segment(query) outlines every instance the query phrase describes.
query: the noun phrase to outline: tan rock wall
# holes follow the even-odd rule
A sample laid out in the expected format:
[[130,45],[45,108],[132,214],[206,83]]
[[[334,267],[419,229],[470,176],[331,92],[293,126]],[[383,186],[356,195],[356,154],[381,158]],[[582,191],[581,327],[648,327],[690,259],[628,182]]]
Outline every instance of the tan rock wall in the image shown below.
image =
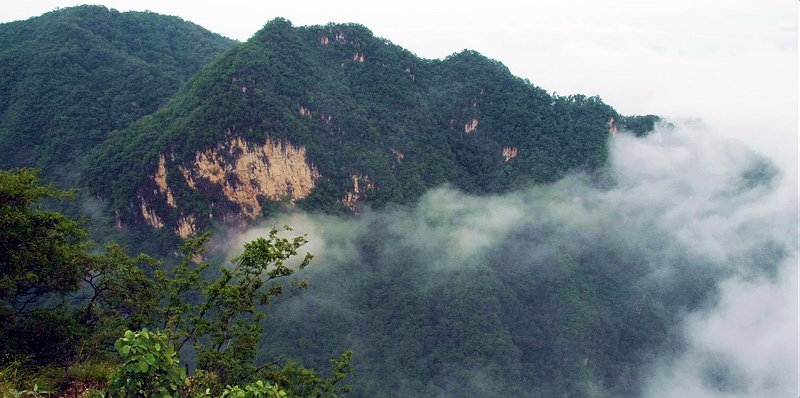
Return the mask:
[[275,201],[287,201],[291,203],[308,196],[314,188],[316,181],[320,176],[316,168],[307,161],[306,150],[304,146],[295,146],[287,142],[269,139],[262,145],[248,143],[240,138],[233,138],[213,148],[197,152],[194,163],[190,170],[182,169],[188,185],[196,190],[197,179],[204,179],[210,183],[220,186],[226,198],[240,206],[241,210],[240,217],[252,219],[261,214],[260,197]]
[[351,174],[351,179],[353,183],[351,190],[347,192],[341,200],[344,206],[352,212],[356,211],[359,202],[365,199],[367,192],[374,189],[374,185],[370,180],[369,176],[365,175],[364,176]]
[[172,208],[176,208],[176,205],[173,193],[167,183],[167,178],[166,161],[165,157],[162,153],[159,157],[158,162],[157,170],[152,177],[156,184],[160,193],[165,195],[167,204]]
[[467,135],[473,132],[477,129],[478,124],[478,120],[474,118],[471,120],[466,124],[465,123],[464,131]]

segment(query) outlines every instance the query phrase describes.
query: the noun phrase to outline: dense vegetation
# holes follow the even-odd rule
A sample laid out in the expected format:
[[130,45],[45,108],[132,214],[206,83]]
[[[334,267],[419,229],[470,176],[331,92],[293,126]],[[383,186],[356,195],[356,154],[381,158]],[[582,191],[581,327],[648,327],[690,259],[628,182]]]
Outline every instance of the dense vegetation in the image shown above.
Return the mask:
[[[109,397],[170,396],[228,396],[236,384],[258,383],[243,387],[287,392],[294,396],[332,396],[349,388],[337,385],[349,372],[349,351],[336,361],[332,377],[325,379],[296,363],[277,360],[257,363],[263,333],[264,307],[290,287],[273,281],[288,276],[307,265],[313,256],[308,255],[293,269],[284,264],[308,241],[301,236],[290,239],[278,236],[277,230],[246,244],[243,253],[226,266],[212,264],[203,260],[205,236],[190,240],[182,247],[183,261],[168,270],[150,256],[127,257],[117,245],[109,245],[100,254],[91,248],[79,223],[58,213],[40,208],[42,200],[63,198],[68,192],[41,185],[35,171],[23,169],[0,172],[0,295],[0,393],[4,397],[21,392],[25,379],[14,375],[13,368],[64,370],[47,389],[64,388],[72,384],[70,369],[80,364],[106,364],[117,369],[114,376],[95,374],[95,389],[108,388]],[[189,379],[177,360],[179,351],[194,355],[195,376]],[[111,350],[112,344],[123,362],[116,366]],[[290,285],[303,288],[308,282],[293,280]]]
[[[430,188],[447,183],[471,193],[502,193],[532,183],[552,182],[573,170],[595,170],[606,162],[610,118],[616,118],[621,129],[629,125],[642,134],[653,127],[655,116],[624,118],[595,96],[555,96],[511,74],[505,65],[468,50],[440,60],[424,60],[356,25],[293,27],[289,21],[277,19],[198,73],[167,106],[109,137],[90,158],[85,183],[129,224],[137,223],[137,207],[131,205],[137,193],[146,198],[164,220],[174,222],[179,215],[145,187],[160,155],[168,155],[167,165],[174,175],[180,175],[178,167],[191,167],[196,151],[214,146],[233,135],[260,144],[269,136],[303,146],[322,177],[312,195],[299,203],[300,207],[312,211],[343,212],[342,196],[352,187],[351,175],[367,176],[374,187],[364,201],[378,208],[390,203],[412,203]],[[208,202],[225,203],[224,198],[210,192],[195,193],[176,177],[173,193],[182,210],[223,218],[225,206],[210,209]],[[504,147],[516,151],[513,159],[503,159]],[[208,216],[197,221],[207,228]],[[266,214],[276,206],[264,206]]]
[[37,167],[42,169],[46,178],[62,187],[74,187],[79,180],[81,163],[89,150],[102,142],[110,131],[124,128],[138,119],[157,110],[177,91],[181,84],[214,58],[236,43],[181,19],[148,12],[120,12],[100,6],[81,6],[58,10],[27,20],[0,24],[0,148],[0,168],[23,167]]
[[[614,184],[606,174],[610,129],[625,129],[644,136],[659,118],[622,116],[598,97],[554,95],[512,74],[501,63],[467,50],[440,60],[423,60],[356,24],[298,27],[281,18],[270,22],[247,42],[237,44],[176,18],[82,6],[0,26],[0,167],[14,170],[0,172],[0,390],[17,391],[33,386],[8,382],[18,368],[59,374],[49,388],[61,388],[93,366],[100,366],[97,388],[107,385],[122,396],[169,394],[230,396],[337,395],[349,390],[341,382],[350,371],[350,348],[354,348],[353,396],[576,396],[596,394],[637,395],[639,378],[636,367],[651,364],[654,353],[679,349],[681,342],[672,325],[680,312],[701,305],[714,292],[703,290],[713,276],[701,275],[687,284],[654,287],[647,279],[647,254],[614,236],[570,237],[534,198],[521,199],[542,221],[505,232],[487,248],[477,236],[456,250],[451,245],[472,231],[457,222],[471,213],[452,208],[424,210],[425,193],[444,184],[472,194],[493,195],[558,181],[571,173],[586,173],[587,184]],[[351,226],[326,218],[332,244],[342,255],[297,272],[283,265],[307,240],[285,238],[272,231],[245,246],[244,254],[228,264],[216,253],[202,254],[208,235],[191,238],[176,252],[176,237],[169,229],[138,228],[136,197],[145,194],[164,220],[174,222],[182,210],[207,215],[232,206],[209,207],[224,200],[217,191],[193,191],[178,177],[167,178],[180,209],[170,208],[148,180],[162,154],[173,177],[192,161],[197,150],[210,148],[231,135],[261,144],[267,136],[303,146],[322,177],[314,191],[296,205],[313,213],[345,213],[341,197],[351,188],[352,176],[368,176],[374,187],[363,202],[384,212],[365,211]],[[84,224],[49,208],[91,209],[103,236],[107,238],[117,215],[130,227],[122,238],[153,255],[170,255],[167,261],[146,255],[132,257],[116,243],[100,248],[88,239]],[[79,200],[63,206],[64,191],[40,183],[40,174],[19,167],[40,166],[43,180],[80,188]],[[274,315],[264,319],[265,306],[280,294],[291,297],[269,307]],[[330,358],[339,358],[326,378],[308,368],[329,369]],[[276,214],[278,203],[264,204],[263,216]],[[455,204],[464,198],[443,196],[432,202]],[[201,228],[211,228],[211,216],[197,221]],[[191,366],[188,378],[177,356]],[[576,199],[567,194],[557,199],[567,203]],[[697,261],[687,255],[676,262]]]

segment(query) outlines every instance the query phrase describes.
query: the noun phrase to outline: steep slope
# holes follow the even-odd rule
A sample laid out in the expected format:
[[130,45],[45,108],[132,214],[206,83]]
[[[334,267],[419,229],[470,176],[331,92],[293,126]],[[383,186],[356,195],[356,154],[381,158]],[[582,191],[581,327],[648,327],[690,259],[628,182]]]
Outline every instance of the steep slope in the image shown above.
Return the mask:
[[179,86],[203,66],[236,43],[182,19],[148,12],[120,12],[100,6],[80,6],[55,11],[23,21],[0,24],[0,168],[41,167],[45,177],[64,186],[74,186],[78,180],[79,165],[86,153],[105,139],[108,132],[122,128],[159,108],[177,91]]
[[656,118],[624,118],[596,97],[553,96],[510,73],[504,65],[468,50],[441,60],[424,60],[354,24],[294,27],[287,20],[277,19],[198,73],[168,105],[124,130],[112,134],[90,159],[86,183],[117,214],[117,226],[146,225],[184,235],[220,220],[241,224],[274,211],[281,204],[297,205],[307,209],[331,212],[356,212],[361,204],[411,203],[430,187],[448,183],[471,193],[500,193],[534,182],[552,182],[571,170],[593,170],[605,163],[607,139],[619,123],[638,122],[647,129]]

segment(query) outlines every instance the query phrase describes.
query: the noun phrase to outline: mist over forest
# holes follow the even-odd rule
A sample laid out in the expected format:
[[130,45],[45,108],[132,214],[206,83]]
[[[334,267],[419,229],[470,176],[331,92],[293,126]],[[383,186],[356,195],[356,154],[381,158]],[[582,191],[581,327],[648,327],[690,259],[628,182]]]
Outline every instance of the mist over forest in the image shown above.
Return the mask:
[[[671,50],[608,39],[620,32],[672,40],[672,30],[622,22],[612,30],[604,18],[593,50],[581,45],[591,27],[567,33],[545,24],[538,35],[560,39],[522,47],[513,68],[468,48],[439,59],[424,59],[355,22],[300,26],[276,16],[245,41],[231,40],[177,16],[84,5],[0,25],[0,395],[243,397],[251,396],[328,397],[778,397],[798,393],[798,167],[796,153],[796,96],[787,95],[785,77],[797,25],[769,33],[750,27],[732,32],[730,55],[688,29]],[[588,87],[613,86],[620,108],[656,114],[623,114],[597,95],[561,95],[513,73],[522,58],[541,65],[565,63],[557,78],[598,80]],[[526,37],[490,41],[498,50]],[[758,33],[751,44],[735,42]]]
[[[611,139],[610,165],[600,176],[573,175],[551,185],[540,185],[502,195],[470,196],[448,187],[432,189],[416,205],[373,211],[365,209],[356,217],[345,219],[313,214],[296,214],[270,223],[291,225],[297,233],[308,233],[315,260],[301,275],[311,281],[311,288],[294,297],[277,300],[267,321],[266,351],[273,355],[295,356],[318,366],[348,346],[355,350],[353,381],[355,397],[395,394],[438,396],[504,395],[641,396],[651,397],[788,396],[796,390],[796,310],[797,216],[792,173],[745,146],[715,133],[696,120],[672,121],[643,139],[622,133]],[[239,239],[255,237],[261,231],[253,229]]]

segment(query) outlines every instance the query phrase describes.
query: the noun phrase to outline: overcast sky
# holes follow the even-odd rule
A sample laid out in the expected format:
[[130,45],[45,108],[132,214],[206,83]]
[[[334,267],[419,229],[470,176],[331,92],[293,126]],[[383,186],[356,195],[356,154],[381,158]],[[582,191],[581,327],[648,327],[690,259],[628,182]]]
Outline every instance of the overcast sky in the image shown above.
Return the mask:
[[[481,3],[407,0],[389,3],[369,1],[228,1],[100,0],[103,5],[120,10],[146,10],[181,17],[221,34],[244,42],[272,18],[283,17],[300,26],[332,22],[354,22],[367,26],[372,32],[425,58],[441,58],[464,49],[473,49],[508,66],[513,73],[552,93],[597,95],[624,114],[656,114],[664,116],[701,118],[715,130],[742,140],[755,149],[797,167],[798,55],[797,51],[798,1],[710,0],[676,0],[665,2],[620,1],[604,2],[581,0],[527,3],[502,0]],[[32,1],[0,0],[0,22],[30,18],[60,7],[81,4],[71,0],[42,0]]]

